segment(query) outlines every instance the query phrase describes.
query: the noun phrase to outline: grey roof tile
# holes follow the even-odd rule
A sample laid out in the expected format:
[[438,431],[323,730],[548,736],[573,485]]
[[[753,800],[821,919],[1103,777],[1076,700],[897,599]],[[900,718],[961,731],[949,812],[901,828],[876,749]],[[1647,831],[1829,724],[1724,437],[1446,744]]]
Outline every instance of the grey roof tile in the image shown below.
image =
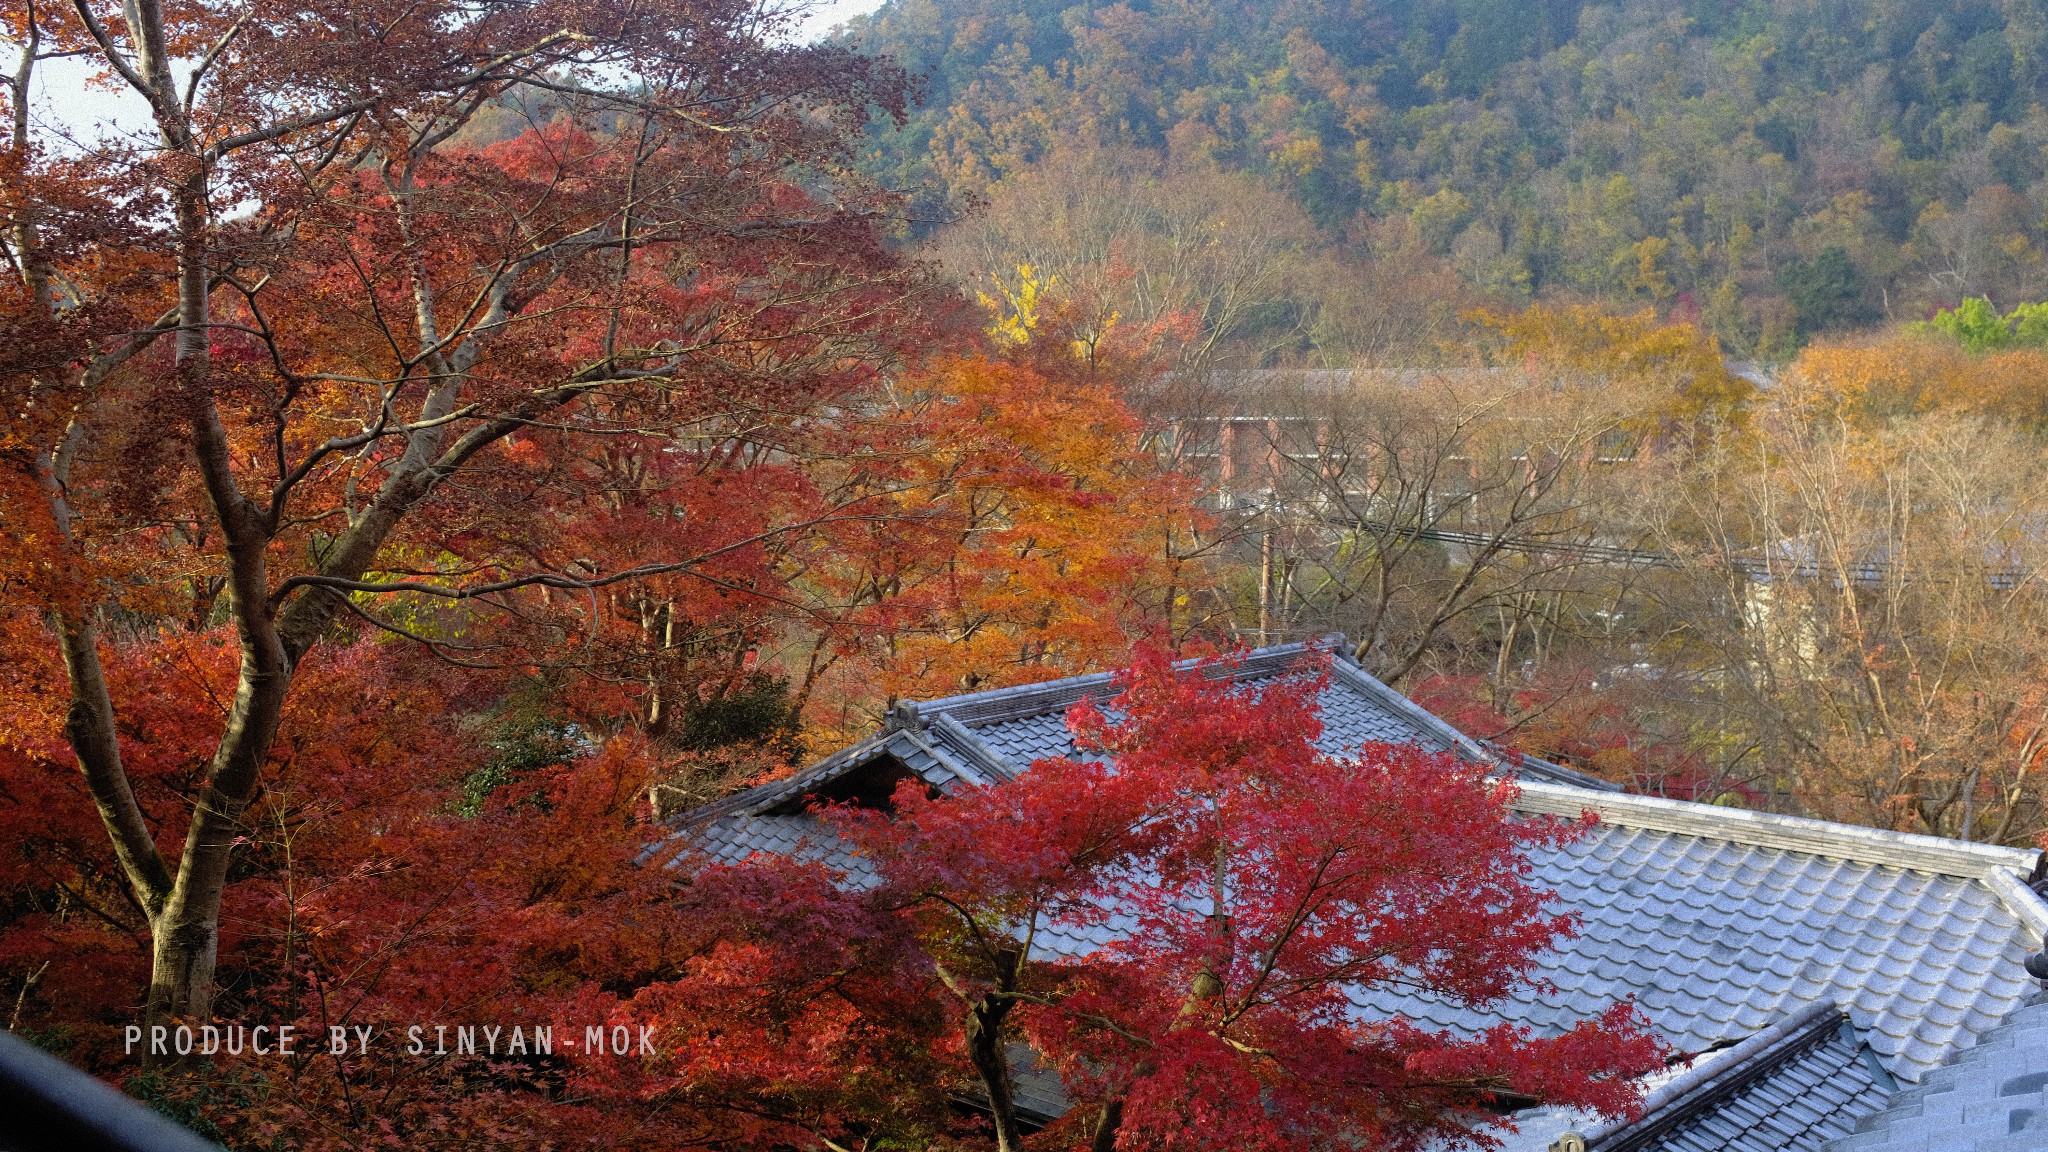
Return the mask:
[[1831,1143],[1825,1152],[1894,1152],[1952,1146],[1978,1152],[2004,1152],[2008,1149],[2048,1147],[2048,1030],[2048,997],[2033,993],[1974,1045],[1951,1049],[1950,1061],[1895,1097],[1888,1107],[1864,1120],[1859,1132]]
[[1727,1149],[1817,1152],[1828,1142],[1852,1134],[1857,1123],[1884,1107],[1893,1085],[1871,1065],[1856,1033],[1839,1010],[1824,1002],[1808,1005],[1730,1048],[1695,1059],[1689,1068],[1654,1087],[1647,1095],[1644,1114],[1634,1122],[1606,1122],[1560,1109],[1536,1109],[1515,1116],[1517,1132],[1506,1140],[1504,1152],[1539,1152],[1567,1131],[1576,1131],[1592,1152],[1722,1152]]
[[[1502,1017],[1554,1033],[1615,1000],[1631,996],[1664,1039],[1692,1052],[1748,1034],[1787,1010],[1820,1000],[1844,1003],[1873,1048],[1900,1079],[1916,1080],[2024,994],[2027,932],[2011,910],[1956,899],[1975,880],[1772,848],[1602,823],[1577,843],[1534,853],[1535,880],[1579,918],[1579,933],[1545,961],[1542,975],[1559,987],[1554,996],[1522,991],[1485,1014],[1424,998],[1380,992],[1368,999],[1375,1009],[1467,1032]],[[1836,895],[1834,913],[1817,919],[1798,901],[1780,901],[1744,880],[1757,872],[1787,876],[1807,874]],[[1969,969],[1952,962],[1960,940],[1969,940],[1998,959]],[[1620,875],[1640,885],[1640,895],[1618,902],[1605,894]]]
[[811,816],[799,814],[786,816],[737,814],[725,816],[696,827],[692,833],[693,847],[718,864],[738,864],[757,854],[790,856],[817,861],[844,872],[859,882],[874,877],[872,868]]

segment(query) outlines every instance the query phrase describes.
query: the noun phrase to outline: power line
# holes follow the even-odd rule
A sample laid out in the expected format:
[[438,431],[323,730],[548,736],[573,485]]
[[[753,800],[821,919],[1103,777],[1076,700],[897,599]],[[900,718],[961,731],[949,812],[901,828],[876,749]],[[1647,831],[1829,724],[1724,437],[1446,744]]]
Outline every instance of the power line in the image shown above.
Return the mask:
[[[1699,564],[1665,551],[1586,542],[1527,538],[1418,525],[1400,525],[1363,518],[1323,516],[1317,519],[1332,526],[1363,530],[1380,537],[1408,538],[1488,550],[1569,557],[1586,562],[1674,570],[1697,568]],[[1744,556],[1724,556],[1723,563],[1753,581],[1766,582],[1776,579],[1820,580],[1837,578],[1837,569],[1814,559],[1763,558]],[[1849,581],[1863,587],[1882,585],[1891,573],[1883,562],[1868,559],[1855,566]],[[2026,581],[2031,574],[2017,567],[1985,571],[1982,578],[1996,588],[2009,591]],[[1903,581],[1946,582],[1954,577],[1917,575],[1908,569],[1895,575]]]

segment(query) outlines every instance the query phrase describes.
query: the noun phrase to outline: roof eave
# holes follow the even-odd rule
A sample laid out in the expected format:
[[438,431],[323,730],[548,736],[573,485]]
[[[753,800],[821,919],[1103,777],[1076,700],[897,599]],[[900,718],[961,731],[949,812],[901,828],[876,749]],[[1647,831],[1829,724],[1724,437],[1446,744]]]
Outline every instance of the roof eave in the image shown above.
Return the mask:
[[2021,880],[2040,856],[2036,851],[1861,827],[1809,818],[1615,792],[1590,792],[1582,788],[1530,780],[1521,782],[1515,809],[1528,813],[1574,817],[1590,810],[1605,823],[1675,833],[1984,881],[2002,887],[2007,879],[2027,900],[2014,912],[2031,923],[2037,915],[2048,927],[2048,907]]
[[1838,1029],[1848,1020],[1845,1012],[1833,1002],[1822,1001],[1797,1012],[1720,1053],[1701,1058],[1694,1068],[1656,1089],[1645,1098],[1643,1114],[1633,1121],[1616,1121],[1582,1134],[1587,1152],[1632,1152],[1653,1146],[1659,1138],[1724,1102]]

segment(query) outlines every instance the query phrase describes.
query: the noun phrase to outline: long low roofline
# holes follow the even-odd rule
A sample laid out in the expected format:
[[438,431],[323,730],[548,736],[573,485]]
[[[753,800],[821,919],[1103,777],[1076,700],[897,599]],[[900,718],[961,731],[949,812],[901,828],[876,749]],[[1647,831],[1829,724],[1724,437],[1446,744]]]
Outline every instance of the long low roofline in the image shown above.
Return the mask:
[[1572,817],[1590,811],[1605,823],[1688,835],[1984,881],[2030,929],[2048,935],[2048,904],[2026,884],[2043,856],[2037,851],[1854,826],[1815,819],[1622,793],[1591,793],[1579,788],[1523,779],[1515,808],[1526,813]]

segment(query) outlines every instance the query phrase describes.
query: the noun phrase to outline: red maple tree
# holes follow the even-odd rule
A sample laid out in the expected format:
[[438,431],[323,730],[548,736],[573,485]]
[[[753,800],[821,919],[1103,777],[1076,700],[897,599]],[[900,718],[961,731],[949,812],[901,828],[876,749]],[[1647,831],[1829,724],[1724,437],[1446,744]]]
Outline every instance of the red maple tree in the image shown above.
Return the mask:
[[[1631,1078],[1660,1065],[1660,1049],[1626,1003],[1555,1037],[1504,1024],[1462,1036],[1359,1007],[1373,991],[1419,993],[1481,1009],[1534,980],[1538,955],[1572,929],[1530,882],[1526,851],[1579,835],[1582,824],[1508,818],[1514,787],[1448,755],[1377,744],[1337,757],[1318,752],[1315,673],[1239,688],[1210,663],[1187,672],[1152,651],[1121,677],[1114,718],[1086,702],[1072,716],[1082,755],[1040,762],[1013,783],[938,797],[917,781],[902,785],[889,812],[833,807],[823,817],[858,859],[847,872],[784,858],[698,872],[698,899],[757,925],[788,902],[825,910],[797,918],[801,932],[755,931],[721,946],[682,980],[636,1000],[687,1042],[648,1092],[707,1093],[739,1067],[786,1059],[828,1022],[835,1037],[915,1018],[929,1047],[941,1018],[955,1073],[992,1115],[996,1147],[1008,1151],[1026,1141],[1012,1083],[1020,1045],[1059,1074],[1075,1105],[1044,1139],[1059,1147],[1308,1149],[1362,1140],[1387,1149],[1482,1141],[1488,1111],[1529,1099],[1624,1114],[1637,1103]],[[728,1023],[704,1009],[706,988],[744,987],[804,1028],[727,1049]],[[940,1008],[876,1019],[835,984],[854,971],[933,998]],[[803,963],[820,964],[792,1002],[782,981]],[[821,950],[814,925],[833,921],[843,936]],[[887,942],[857,965],[845,961],[863,942]]]

